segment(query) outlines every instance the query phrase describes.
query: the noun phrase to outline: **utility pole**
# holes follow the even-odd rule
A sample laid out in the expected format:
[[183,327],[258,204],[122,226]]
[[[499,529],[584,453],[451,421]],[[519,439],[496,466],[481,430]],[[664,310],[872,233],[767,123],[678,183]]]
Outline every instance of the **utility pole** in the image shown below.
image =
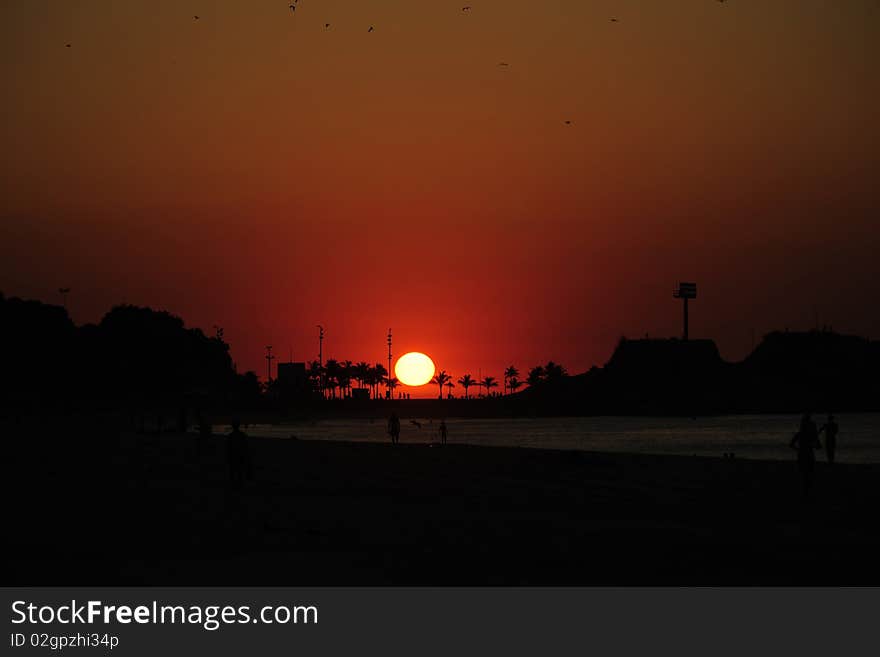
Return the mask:
[[266,351],[267,369],[267,384],[271,383],[272,379],[271,374],[271,364],[275,357],[271,352],[273,347],[270,344],[265,347]]
[[324,329],[322,325],[318,324],[319,332],[319,376],[320,378],[319,383],[322,399],[325,394],[324,378],[325,379],[323,372],[323,349]]
[[390,383],[392,376],[392,331],[389,327],[387,336],[388,354],[388,370],[386,392],[386,399],[391,399],[391,387]]

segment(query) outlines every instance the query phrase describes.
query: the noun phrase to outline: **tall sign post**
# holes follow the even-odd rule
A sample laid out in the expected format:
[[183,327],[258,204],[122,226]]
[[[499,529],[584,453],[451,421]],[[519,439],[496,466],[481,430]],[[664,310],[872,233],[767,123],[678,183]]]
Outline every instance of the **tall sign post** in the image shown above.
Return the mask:
[[689,336],[688,300],[697,298],[697,288],[696,283],[686,282],[680,282],[673,293],[673,298],[678,298],[683,300],[683,340],[688,342]]

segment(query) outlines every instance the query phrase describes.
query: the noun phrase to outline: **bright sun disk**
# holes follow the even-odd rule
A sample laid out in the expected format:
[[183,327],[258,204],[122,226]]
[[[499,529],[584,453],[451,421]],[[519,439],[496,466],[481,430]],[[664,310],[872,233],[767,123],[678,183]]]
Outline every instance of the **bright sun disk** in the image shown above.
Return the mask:
[[410,386],[419,386],[429,383],[435,372],[435,366],[432,360],[425,354],[418,352],[409,352],[399,358],[394,367],[395,375],[401,383]]

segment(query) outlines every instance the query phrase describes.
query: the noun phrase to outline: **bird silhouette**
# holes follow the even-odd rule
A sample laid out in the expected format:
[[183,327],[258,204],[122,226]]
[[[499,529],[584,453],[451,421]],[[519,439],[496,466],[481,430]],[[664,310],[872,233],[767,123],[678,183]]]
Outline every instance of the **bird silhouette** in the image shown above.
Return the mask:
[[201,18],[197,15],[194,15],[193,18],[194,20],[198,20]]
[[372,33],[374,31],[374,27],[372,26],[370,26],[368,30],[368,33]]

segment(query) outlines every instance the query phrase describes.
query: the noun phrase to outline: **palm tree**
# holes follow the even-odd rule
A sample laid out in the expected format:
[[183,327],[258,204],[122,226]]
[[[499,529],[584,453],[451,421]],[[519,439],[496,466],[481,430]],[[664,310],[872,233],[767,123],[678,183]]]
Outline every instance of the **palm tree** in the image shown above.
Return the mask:
[[369,365],[365,362],[361,361],[354,366],[353,378],[359,382],[359,387],[362,388],[364,387],[367,377],[369,373]]
[[324,369],[317,360],[313,360],[309,364],[307,376],[311,383],[312,390],[318,392],[323,396]]
[[455,387],[455,383],[454,383],[450,380],[444,385],[447,389],[447,399],[451,399],[452,391]]
[[538,385],[544,381],[546,376],[545,372],[544,367],[539,365],[532,368],[529,372],[526,382],[531,388]]
[[442,399],[443,395],[443,388],[447,382],[451,380],[452,376],[448,374],[445,370],[441,370],[436,373],[434,377],[430,382],[439,386],[439,398]]
[[336,399],[336,389],[339,384],[339,379],[341,368],[340,364],[334,359],[329,359],[325,365],[325,385],[330,390],[332,399]]
[[465,394],[465,399],[468,399],[468,391],[469,387],[476,384],[476,382],[470,374],[466,374],[458,380],[458,384],[464,388]]
[[394,395],[394,390],[399,387],[400,383],[396,377],[386,377],[385,382],[388,388],[391,392],[392,399]]
[[350,397],[351,388],[351,384],[353,373],[352,361],[344,361],[339,364],[339,372],[337,378],[341,391],[341,397]]
[[486,376],[480,383],[480,385],[486,388],[486,396],[489,397],[491,393],[491,388],[498,387],[498,383],[495,377],[490,376]]
[[508,386],[512,393],[516,393],[517,389],[523,385],[516,377],[509,379]]
[[519,371],[515,366],[511,365],[505,370],[504,375],[504,394],[507,395],[507,390],[509,386],[509,381],[518,377],[519,375]]
[[373,395],[374,398],[379,398],[379,393],[378,388],[385,380],[389,374],[386,368],[381,363],[377,363],[374,368],[371,368],[373,372],[373,382],[374,386]]

